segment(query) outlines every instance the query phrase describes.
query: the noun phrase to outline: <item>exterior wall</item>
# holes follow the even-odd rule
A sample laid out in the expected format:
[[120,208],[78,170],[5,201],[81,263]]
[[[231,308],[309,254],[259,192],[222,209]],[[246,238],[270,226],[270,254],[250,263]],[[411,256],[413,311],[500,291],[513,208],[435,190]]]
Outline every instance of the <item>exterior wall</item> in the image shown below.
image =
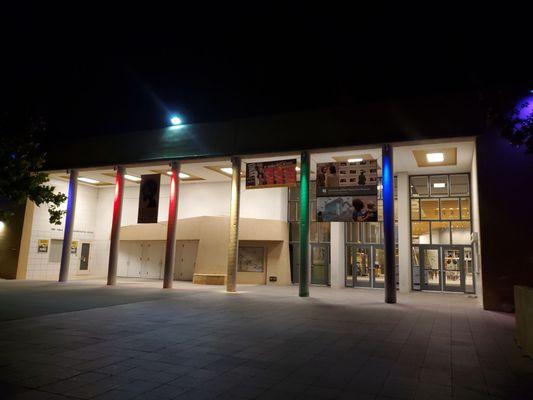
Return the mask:
[[482,274],[481,244],[481,240],[479,206],[479,187],[478,182],[477,159],[477,150],[475,149],[472,161],[471,176],[471,196],[472,218],[472,232],[478,236],[478,240],[477,243],[473,243],[473,256],[475,272],[474,271],[475,287],[475,291],[481,305],[483,305]]
[[524,147],[514,148],[495,132],[491,132],[478,138],[477,143],[477,168],[480,226],[480,230],[482,242],[481,255],[483,266],[482,280],[483,284],[483,307],[489,310],[514,311],[513,285],[533,286],[533,208],[530,203],[533,196],[533,155],[526,155]]
[[[50,262],[50,246],[47,253],[38,253],[38,239],[45,239],[50,240],[55,239],[62,240],[64,232],[64,216],[61,225],[53,225],[49,223],[49,214],[47,208],[43,207],[35,207],[29,244],[26,279],[57,280],[59,275],[59,262]],[[82,242],[93,244],[95,223],[97,216],[97,207],[98,189],[84,185],[79,185],[74,226],[73,241],[78,241],[78,249],[77,254],[71,254],[69,270],[69,278],[90,274],[94,253],[92,248],[89,258],[89,271],[79,271],[79,267]],[[51,180],[51,184],[55,186],[57,191],[68,193],[68,182],[57,180]],[[66,209],[66,202],[61,206]]]
[[0,278],[9,279],[15,279],[17,276],[17,268],[20,251],[21,238],[23,233],[23,229],[25,212],[25,206],[21,206],[16,210],[15,214],[10,221],[6,222],[0,232]]

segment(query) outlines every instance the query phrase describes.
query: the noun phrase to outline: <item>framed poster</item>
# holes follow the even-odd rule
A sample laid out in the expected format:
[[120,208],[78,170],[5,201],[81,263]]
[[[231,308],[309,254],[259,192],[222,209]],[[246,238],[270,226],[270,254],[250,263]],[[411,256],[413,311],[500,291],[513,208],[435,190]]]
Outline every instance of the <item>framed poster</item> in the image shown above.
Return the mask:
[[351,162],[345,161],[341,162],[321,163],[317,164],[316,194],[317,198],[317,221],[332,222],[373,222],[378,220],[377,201],[377,160],[372,159],[358,162]]
[[47,239],[39,239],[38,242],[38,252],[41,253],[47,253],[48,251],[49,244],[49,240]]
[[239,247],[238,254],[238,271],[243,272],[264,272],[264,263],[265,249],[262,247]]
[[266,162],[248,163],[246,165],[246,189],[252,189],[276,187],[291,187],[296,186],[296,159],[288,159],[286,160],[270,161]]
[[78,248],[78,241],[72,241],[70,250],[71,254],[77,254]]
[[142,175],[141,178],[139,199],[138,218],[138,223],[157,223],[158,215],[160,184],[161,174],[149,174],[147,175]]

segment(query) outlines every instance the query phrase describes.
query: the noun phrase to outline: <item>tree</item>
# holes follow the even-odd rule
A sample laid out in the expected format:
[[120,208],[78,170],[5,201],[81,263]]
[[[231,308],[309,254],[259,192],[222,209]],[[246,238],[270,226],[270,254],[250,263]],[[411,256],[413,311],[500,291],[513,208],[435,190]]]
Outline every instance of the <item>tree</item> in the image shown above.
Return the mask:
[[14,214],[14,210],[25,203],[28,198],[38,206],[47,205],[50,216],[49,221],[53,224],[59,225],[64,211],[59,208],[66,199],[66,195],[62,193],[55,193],[55,187],[45,183],[49,182],[48,174],[41,172],[45,162],[46,153],[42,150],[41,143],[47,128],[41,119],[21,119],[27,122],[20,123],[21,118],[14,117],[10,115],[4,115],[0,120],[0,221],[8,221]]
[[526,154],[533,154],[533,104],[529,101],[533,101],[533,97],[529,98],[531,99],[518,101],[517,105],[513,107],[503,106],[503,102],[492,107],[489,114],[489,117],[492,123],[499,131],[501,135],[513,145],[518,147],[524,145]]

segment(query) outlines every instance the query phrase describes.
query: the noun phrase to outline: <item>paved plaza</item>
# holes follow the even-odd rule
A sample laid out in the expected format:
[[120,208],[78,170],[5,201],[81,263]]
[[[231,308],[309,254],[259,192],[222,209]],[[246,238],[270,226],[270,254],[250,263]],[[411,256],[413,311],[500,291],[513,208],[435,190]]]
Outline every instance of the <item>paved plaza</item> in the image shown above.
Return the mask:
[[119,281],[119,287],[105,287],[102,281],[73,281],[66,284],[24,281],[0,281],[0,399],[291,399],[474,399],[497,398],[527,399],[533,396],[533,361],[522,356],[513,341],[514,315],[482,311],[478,301],[463,294],[419,293],[400,295],[396,305],[383,304],[383,290],[311,287],[311,298],[297,297],[297,287],[239,286],[240,293],[226,294],[221,286],[202,286],[178,282],[173,290],[160,290],[161,282]]

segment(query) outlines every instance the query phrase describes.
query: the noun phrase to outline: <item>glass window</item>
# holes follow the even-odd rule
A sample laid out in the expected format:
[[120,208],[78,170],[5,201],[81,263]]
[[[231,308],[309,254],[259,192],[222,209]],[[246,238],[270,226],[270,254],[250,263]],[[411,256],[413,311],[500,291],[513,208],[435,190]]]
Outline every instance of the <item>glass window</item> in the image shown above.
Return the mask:
[[290,222],[299,221],[299,203],[297,202],[289,202],[289,220]]
[[316,181],[310,181],[309,184],[309,198],[312,200],[316,199]]
[[290,241],[294,242],[298,242],[300,241],[299,232],[299,223],[292,222],[291,224],[290,222]]
[[450,244],[450,222],[447,221],[443,222],[435,222],[437,221],[431,223],[431,236],[432,244]]
[[383,221],[383,202],[382,200],[378,200],[378,221]]
[[441,199],[440,201],[441,215],[441,219],[452,220],[460,220],[459,203],[459,199],[447,198],[449,199]]
[[411,227],[412,243],[415,244],[430,244],[430,223],[426,221],[415,221],[411,223]]
[[328,222],[319,222],[319,242],[324,243],[329,243],[330,241],[330,223]]
[[316,221],[316,201],[313,201],[309,203],[310,220],[312,221]]
[[363,223],[353,222],[348,222],[347,224],[346,222],[347,236],[347,242],[354,243],[361,243],[362,239],[361,234],[361,224]]
[[430,176],[430,192],[431,196],[438,196],[436,197],[444,196],[448,196],[448,191],[449,187],[448,182],[448,175],[436,175],[434,176]]
[[461,198],[461,219],[466,220],[470,220],[471,216],[470,209],[470,198]]
[[289,190],[289,200],[292,201],[297,201],[299,200],[299,196],[300,190],[298,186],[294,186],[296,187],[290,187]]
[[413,176],[410,180],[411,197],[426,197],[429,195],[428,182],[428,177],[426,176]]
[[364,237],[363,238],[365,243],[380,243],[380,225],[382,225],[378,222],[367,222],[363,224]]
[[460,174],[456,175],[450,175],[450,196],[462,196],[469,195],[469,178],[467,174]]
[[422,220],[439,220],[439,199],[420,199],[421,217]]
[[419,259],[420,261],[419,250],[420,250],[419,247],[415,246],[413,246],[411,255],[412,257],[412,266],[419,266],[420,264]]
[[414,220],[419,220],[420,218],[420,206],[419,201],[418,199],[414,199],[412,200],[411,201],[411,219]]
[[318,223],[316,222],[311,222],[310,225],[309,230],[310,234],[309,238],[310,242],[317,242],[318,240]]
[[471,226],[470,222],[466,222],[452,222],[452,244],[471,244]]

